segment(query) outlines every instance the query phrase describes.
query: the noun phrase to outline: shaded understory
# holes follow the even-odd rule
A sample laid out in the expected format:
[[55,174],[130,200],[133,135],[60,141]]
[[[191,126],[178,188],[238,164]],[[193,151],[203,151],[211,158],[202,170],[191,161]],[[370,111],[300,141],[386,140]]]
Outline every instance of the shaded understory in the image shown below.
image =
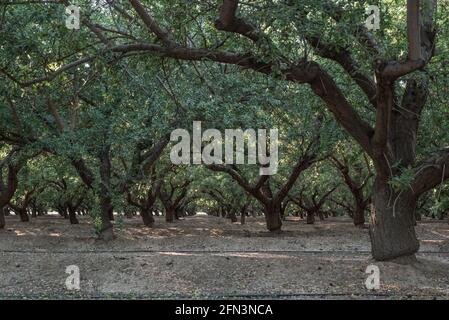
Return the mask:
[[[372,261],[370,254],[368,230],[355,228],[348,219],[334,218],[308,225],[302,220],[285,221],[282,235],[274,235],[266,232],[263,218],[247,218],[247,225],[231,224],[228,219],[199,215],[169,224],[156,217],[156,228],[150,229],[143,226],[139,217],[125,219],[122,227],[116,226],[117,239],[109,244],[96,240],[89,218],[81,217],[79,225],[70,225],[68,221],[56,216],[40,217],[23,224],[15,216],[7,217],[7,229],[0,231],[0,265],[2,272],[0,279],[0,299],[15,298],[193,298],[308,298],[430,298],[449,299],[449,225],[443,221],[424,221],[418,225],[417,232],[421,242],[417,263],[410,265]],[[365,289],[366,267],[375,263],[380,269],[381,288],[377,292]],[[68,291],[65,286],[67,275],[65,271],[68,265],[78,265],[81,275],[81,291]]]

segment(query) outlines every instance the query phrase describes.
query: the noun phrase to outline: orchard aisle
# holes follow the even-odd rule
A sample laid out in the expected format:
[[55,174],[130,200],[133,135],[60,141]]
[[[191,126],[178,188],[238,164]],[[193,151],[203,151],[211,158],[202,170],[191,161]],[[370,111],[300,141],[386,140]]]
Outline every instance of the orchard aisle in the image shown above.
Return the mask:
[[[3,272],[0,281],[0,295],[2,299],[15,297],[36,298],[80,297],[93,298],[194,298],[222,297],[289,298],[355,298],[366,297],[375,298],[396,297],[449,298],[449,226],[445,222],[424,220],[416,229],[422,244],[417,263],[406,266],[393,263],[373,262],[370,256],[368,231],[355,228],[348,219],[334,218],[317,222],[315,226],[306,225],[304,221],[286,221],[284,231],[281,235],[273,235],[266,231],[263,218],[249,218],[246,225],[232,224],[226,219],[202,215],[197,215],[168,225],[157,217],[154,230],[141,226],[139,217],[124,220],[122,229],[117,227],[117,239],[108,245],[95,239],[89,219],[81,217],[79,226],[69,226],[66,220],[53,216],[34,219],[28,224],[21,223],[14,217],[7,217],[8,228],[0,232],[0,259]],[[365,289],[366,269],[369,264],[376,264],[380,270],[381,288],[374,293]],[[64,283],[69,275],[65,272],[68,265],[75,265],[79,267],[81,279],[80,291],[68,291]]]

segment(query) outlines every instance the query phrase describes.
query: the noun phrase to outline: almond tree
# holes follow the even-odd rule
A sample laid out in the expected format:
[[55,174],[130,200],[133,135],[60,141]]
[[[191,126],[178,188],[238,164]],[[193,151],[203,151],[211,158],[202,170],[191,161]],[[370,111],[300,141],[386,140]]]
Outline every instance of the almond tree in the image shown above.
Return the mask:
[[[437,7],[437,0],[426,1],[407,0],[407,30],[408,56],[403,59],[382,59],[375,55],[373,61],[374,77],[362,72],[352,54],[350,47],[342,47],[305,35],[305,40],[310,43],[317,55],[335,61],[360,88],[375,109],[375,120],[373,125],[363,119],[338,85],[333,75],[327,71],[322,63],[305,58],[298,61],[290,61],[280,54],[269,61],[265,61],[251,54],[186,46],[178,41],[176,36],[170,32],[174,28],[162,26],[140,0],[129,0],[130,5],[151,34],[157,38],[157,43],[139,42],[111,47],[112,52],[128,53],[138,51],[181,60],[208,60],[235,65],[269,75],[280,73],[289,81],[299,84],[308,84],[314,93],[319,96],[338,122],[373,160],[376,171],[373,196],[373,211],[370,223],[370,230],[373,257],[378,260],[386,260],[417,253],[419,246],[412,220],[418,197],[449,177],[449,170],[443,170],[449,163],[449,149],[445,148],[430,156],[419,164],[415,164],[415,151],[419,122],[419,115],[425,105],[428,94],[428,82],[411,76],[405,82],[405,90],[400,98],[395,88],[402,77],[424,69],[431,61],[435,51],[436,43],[435,11]],[[237,13],[240,4],[238,0],[223,0],[214,26],[219,30],[240,35],[251,40],[256,46],[261,43],[272,43],[265,33]],[[392,190],[389,184],[390,179],[401,174],[401,168],[413,167],[415,173],[408,189],[399,192]],[[373,37],[362,25],[354,31],[357,42],[368,50],[377,50],[379,46]],[[333,1],[323,8],[326,13],[338,22],[343,13]],[[308,12],[298,4],[298,17],[305,17]],[[293,1],[285,1],[283,5],[294,6]],[[393,168],[394,163],[400,163],[399,167]]]
[[[368,173],[363,176],[364,173],[363,166],[354,164],[350,164],[348,159],[342,155],[340,160],[337,156],[331,157],[331,161],[340,173],[345,184],[351,193],[354,205],[348,208],[353,219],[354,225],[358,227],[364,227],[365,221],[365,213],[369,204],[371,203],[371,194],[365,190],[373,174],[369,168],[370,164],[366,163]],[[340,201],[333,199],[333,201],[337,204],[347,207]]]

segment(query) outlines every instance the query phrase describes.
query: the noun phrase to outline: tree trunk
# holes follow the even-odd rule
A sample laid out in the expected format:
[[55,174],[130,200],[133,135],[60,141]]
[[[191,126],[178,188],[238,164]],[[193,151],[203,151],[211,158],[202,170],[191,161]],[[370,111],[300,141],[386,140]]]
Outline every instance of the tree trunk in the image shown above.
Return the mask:
[[132,219],[133,217],[133,212],[131,211],[132,210],[126,209],[124,211],[124,216],[128,219]]
[[26,209],[21,208],[18,212],[18,214],[20,217],[21,222],[29,222],[29,216]]
[[171,223],[174,221],[175,212],[174,208],[169,208],[171,207],[167,208],[166,207],[165,218],[166,222]]
[[314,212],[307,212],[307,218],[306,223],[309,224],[314,224],[315,222],[315,216]]
[[65,219],[67,219],[68,218],[67,209],[68,208],[64,207],[61,206],[58,208],[58,212],[61,216],[62,217]]
[[415,221],[421,221],[422,219],[421,211],[420,213],[419,210],[416,210],[415,215]]
[[6,224],[5,220],[4,209],[3,207],[0,207],[0,229],[3,229],[4,228]]
[[280,208],[280,204],[276,205],[277,204],[270,203],[269,205],[265,206],[265,216],[266,220],[267,228],[270,232],[277,232],[281,231],[282,224]]
[[70,222],[72,224],[79,224],[79,222],[76,215],[76,210],[73,208],[69,207],[68,209]]
[[154,219],[151,210],[147,209],[141,209],[140,212],[140,214],[142,218],[144,225],[149,227],[153,227],[154,225],[155,220]]
[[110,221],[114,221],[113,208],[111,207],[108,212],[109,219]]
[[241,220],[240,218],[241,225],[244,225],[246,222],[246,213],[247,212],[243,211],[241,213]]
[[101,196],[100,194],[101,211],[100,215],[101,223],[100,229],[98,234],[100,239],[107,241],[113,240],[114,238],[113,226],[110,219],[110,214],[113,209],[110,198],[108,195],[102,194]]
[[228,218],[230,219],[232,223],[234,223],[238,221],[237,217],[235,213],[235,211],[231,210],[230,210],[227,215],[227,219]]
[[361,228],[364,226],[365,222],[365,209],[363,206],[356,204],[356,209],[354,213],[353,214],[353,222],[356,227],[360,227]]
[[110,147],[110,145],[108,145],[99,153],[100,165],[99,171],[100,175],[100,184],[99,193],[101,212],[100,219],[101,217],[101,224],[99,232],[99,238],[106,241],[109,241],[114,239],[113,225],[112,225],[111,221],[114,220],[113,213],[113,209],[111,195],[110,191],[111,185],[110,181],[111,177]]
[[379,183],[376,178],[373,197],[373,203],[370,221],[370,233],[372,248],[372,254],[374,259],[382,261],[394,259],[403,256],[407,256],[414,255],[419,249],[419,242],[417,239],[413,223],[413,217],[415,213],[417,199],[412,195],[410,191],[404,191],[399,194],[391,194],[390,190],[390,186],[385,183]]

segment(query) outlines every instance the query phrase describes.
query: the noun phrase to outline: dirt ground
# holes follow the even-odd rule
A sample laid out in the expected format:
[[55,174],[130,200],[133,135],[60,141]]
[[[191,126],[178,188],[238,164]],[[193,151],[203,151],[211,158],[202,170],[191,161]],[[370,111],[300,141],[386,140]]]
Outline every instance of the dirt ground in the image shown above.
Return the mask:
[[[233,224],[226,219],[203,215],[197,215],[168,225],[160,218],[156,218],[156,226],[152,230],[143,226],[139,216],[116,224],[116,240],[109,243],[96,240],[90,218],[80,218],[80,225],[73,225],[59,216],[33,217],[29,223],[22,223],[14,216],[7,217],[7,228],[0,231],[0,299],[23,298],[80,298],[177,299],[232,298],[287,299],[403,299],[412,298],[435,299],[449,299],[449,226],[447,221],[422,221],[416,229],[422,245],[416,262],[409,265],[388,262],[376,262],[371,259],[368,230],[355,228],[347,218],[330,218],[310,226],[299,220],[284,221],[283,234],[273,235],[266,231],[263,218],[247,218],[247,225]],[[380,290],[371,291],[365,288],[366,268],[372,263],[380,269]],[[71,291],[66,288],[66,266],[77,265],[80,271],[80,290]]]

